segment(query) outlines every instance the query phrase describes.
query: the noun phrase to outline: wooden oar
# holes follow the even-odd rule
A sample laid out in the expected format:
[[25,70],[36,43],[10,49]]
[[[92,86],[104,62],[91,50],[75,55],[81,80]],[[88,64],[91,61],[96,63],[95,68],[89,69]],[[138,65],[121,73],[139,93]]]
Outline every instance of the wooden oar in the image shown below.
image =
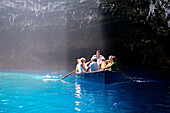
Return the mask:
[[124,73],[119,69],[118,69],[120,73],[121,73],[126,77],[133,82],[133,79],[132,79]]
[[[74,70],[62,78],[60,79],[62,80],[74,73],[77,71],[75,70]],[[92,61],[90,61],[85,64],[87,65]]]
[[73,71],[67,75],[62,78],[61,80],[65,79],[67,77],[72,74],[76,72],[76,70]]

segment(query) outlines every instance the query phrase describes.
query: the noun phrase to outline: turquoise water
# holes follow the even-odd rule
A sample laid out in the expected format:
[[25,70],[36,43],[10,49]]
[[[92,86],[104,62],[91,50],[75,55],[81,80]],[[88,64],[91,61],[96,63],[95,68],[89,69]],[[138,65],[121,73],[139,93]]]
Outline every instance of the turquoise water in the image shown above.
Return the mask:
[[58,73],[56,72],[40,74],[34,74],[10,72],[0,72],[0,113],[47,113],[45,112],[52,113],[79,113],[77,112],[84,113],[163,113],[168,112],[169,108],[170,108],[169,103],[169,89],[168,91],[169,86],[165,83],[157,80],[148,79],[139,77],[131,77],[136,80],[134,83],[129,82],[113,83],[115,84],[105,85],[97,83],[91,83],[81,80],[77,80],[75,76],[73,75],[70,76],[63,81],[59,80],[67,73]]

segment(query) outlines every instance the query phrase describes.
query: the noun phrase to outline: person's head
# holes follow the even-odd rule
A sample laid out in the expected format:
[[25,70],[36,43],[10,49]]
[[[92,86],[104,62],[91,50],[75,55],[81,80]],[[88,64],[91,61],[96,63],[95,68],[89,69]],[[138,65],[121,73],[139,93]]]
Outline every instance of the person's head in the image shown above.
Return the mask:
[[97,62],[97,59],[95,58],[93,58],[92,61]]
[[97,50],[96,52],[96,56],[99,57],[100,53],[100,50]]
[[116,56],[111,56],[113,55],[109,56],[109,60],[114,62],[118,61],[117,60]]
[[87,60],[83,57],[81,59],[82,64],[83,63]]
[[110,63],[110,60],[108,60],[107,59],[106,64]]
[[109,57],[110,62],[111,61],[113,61],[113,56],[111,54]]
[[80,59],[77,59],[77,63],[80,63],[81,62]]
[[113,56],[111,54],[109,57],[109,60],[113,58]]
[[114,57],[112,58],[115,63],[117,60],[116,56],[112,56]]

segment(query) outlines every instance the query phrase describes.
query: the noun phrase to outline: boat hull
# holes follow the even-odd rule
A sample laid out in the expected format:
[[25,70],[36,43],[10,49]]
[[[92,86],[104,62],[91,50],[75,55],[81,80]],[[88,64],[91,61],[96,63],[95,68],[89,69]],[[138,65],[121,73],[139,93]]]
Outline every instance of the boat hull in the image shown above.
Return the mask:
[[117,72],[114,72],[106,70],[107,71],[101,71],[89,72],[85,73],[77,74],[77,76],[79,79],[83,79],[89,82],[94,82],[98,83],[109,84],[117,82],[124,82],[129,80],[124,76],[121,74]]

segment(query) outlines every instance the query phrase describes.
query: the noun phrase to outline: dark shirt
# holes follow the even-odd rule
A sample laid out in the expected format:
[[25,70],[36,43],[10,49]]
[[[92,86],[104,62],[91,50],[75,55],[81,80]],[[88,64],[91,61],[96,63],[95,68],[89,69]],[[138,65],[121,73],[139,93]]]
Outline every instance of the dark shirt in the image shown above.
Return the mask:
[[111,71],[117,71],[118,66],[117,63],[118,62],[113,62],[115,63],[112,63],[110,70]]

